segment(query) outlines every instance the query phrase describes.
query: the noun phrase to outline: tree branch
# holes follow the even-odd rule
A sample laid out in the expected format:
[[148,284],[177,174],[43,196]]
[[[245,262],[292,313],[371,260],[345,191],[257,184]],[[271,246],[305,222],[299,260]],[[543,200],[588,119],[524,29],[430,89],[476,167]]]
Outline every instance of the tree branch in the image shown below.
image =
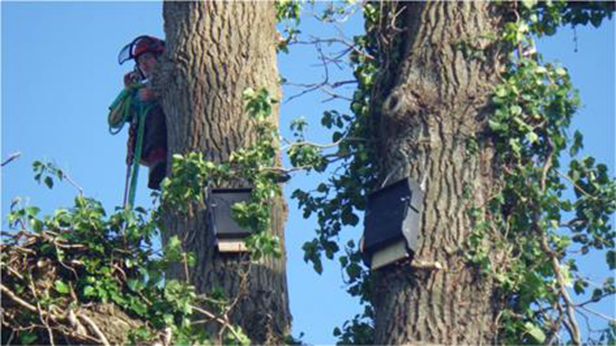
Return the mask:
[[17,152],[10,154],[9,157],[2,162],[1,167],[3,167],[12,161],[20,157],[21,156],[21,152]]
[[[566,325],[572,340],[575,345],[581,345],[581,339],[579,326],[575,317],[575,305],[572,301],[566,289],[566,283],[562,275],[560,268],[560,263],[557,254],[550,249],[547,238],[547,231],[540,228],[538,224],[540,218],[539,211],[535,213],[535,219],[534,221],[536,229],[541,237],[540,245],[542,249],[550,259],[552,269],[557,280],[559,293],[562,297],[565,304],[565,309],[567,317]],[[542,193],[545,193],[547,188],[546,184],[548,172],[552,168],[552,163],[554,148],[551,141],[549,141],[549,146],[546,160],[544,164],[540,185],[540,189]]]
[[9,298],[15,302],[28,310],[32,312],[37,312],[37,308],[32,305],[29,303],[23,300],[13,292],[1,283],[0,284],[0,291],[7,295]]
[[565,174],[560,171],[561,170],[556,169],[556,172],[562,177],[571,183],[574,187],[576,189],[582,193],[585,196],[592,199],[597,199],[597,197],[591,195],[582,188],[575,182],[569,177]]
[[616,321],[616,319],[613,318],[604,314],[597,312],[588,308],[584,306],[578,306],[579,308],[594,315],[604,319],[611,323],[615,323]]
[[82,319],[85,323],[89,325],[94,332],[98,337],[101,343],[105,346],[111,346],[108,341],[107,339],[100,329],[93,320],[83,314],[79,314],[78,317]]

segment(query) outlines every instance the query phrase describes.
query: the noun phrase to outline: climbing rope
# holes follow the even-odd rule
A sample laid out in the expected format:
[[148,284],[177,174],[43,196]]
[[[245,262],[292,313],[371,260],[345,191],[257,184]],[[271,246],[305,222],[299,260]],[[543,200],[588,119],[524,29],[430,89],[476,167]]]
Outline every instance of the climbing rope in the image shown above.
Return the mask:
[[131,209],[134,204],[137,183],[139,170],[139,161],[141,157],[142,148],[143,144],[143,139],[145,124],[145,118],[148,112],[152,105],[146,105],[140,104],[140,110],[136,118],[138,123],[137,124],[138,131],[137,132],[137,138],[133,156],[132,159],[132,165],[130,177],[130,185],[128,195],[128,203],[124,205],[126,209]]
[[109,127],[109,131],[113,136],[121,131],[125,123],[130,122],[131,114],[131,109],[133,106],[133,99],[137,90],[144,86],[140,83],[134,83],[125,87],[116,98],[109,108],[108,123]]
[[[124,201],[124,205],[125,209],[131,209],[134,204],[139,170],[139,164],[142,150],[146,116],[153,105],[134,101],[136,91],[143,87],[143,84],[137,83],[128,86],[120,93],[109,108],[110,112],[108,118],[109,129],[110,133],[114,135],[120,132],[126,122],[134,123],[137,128],[137,136],[132,157],[127,164],[127,177]],[[137,108],[136,116],[133,116],[133,107]]]

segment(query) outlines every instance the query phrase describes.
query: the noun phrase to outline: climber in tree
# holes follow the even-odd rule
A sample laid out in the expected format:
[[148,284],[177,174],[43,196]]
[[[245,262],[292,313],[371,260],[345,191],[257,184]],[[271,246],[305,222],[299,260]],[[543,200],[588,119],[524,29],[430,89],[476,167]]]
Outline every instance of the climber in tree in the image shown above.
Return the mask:
[[[129,167],[129,172],[130,188],[128,194],[129,204],[134,203],[134,193],[139,163],[148,167],[149,171],[148,187],[152,189],[160,189],[160,183],[166,175],[167,149],[167,131],[164,113],[156,95],[150,86],[149,79],[156,67],[165,47],[164,41],[150,36],[139,36],[121,50],[118,58],[120,64],[130,60],[135,60],[135,69],[124,76],[125,89],[110,108],[109,124],[112,133],[117,133],[125,122],[130,122],[128,144],[127,163]],[[134,162],[135,156],[139,156],[138,163]]]

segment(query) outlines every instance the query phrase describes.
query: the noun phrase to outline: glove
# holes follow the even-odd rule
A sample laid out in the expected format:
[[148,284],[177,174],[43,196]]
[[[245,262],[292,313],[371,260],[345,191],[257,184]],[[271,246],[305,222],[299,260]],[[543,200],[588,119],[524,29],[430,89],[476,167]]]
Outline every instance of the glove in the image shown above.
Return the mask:
[[125,87],[127,87],[131,85],[139,82],[139,76],[133,71],[134,72],[130,72],[124,75],[124,83]]

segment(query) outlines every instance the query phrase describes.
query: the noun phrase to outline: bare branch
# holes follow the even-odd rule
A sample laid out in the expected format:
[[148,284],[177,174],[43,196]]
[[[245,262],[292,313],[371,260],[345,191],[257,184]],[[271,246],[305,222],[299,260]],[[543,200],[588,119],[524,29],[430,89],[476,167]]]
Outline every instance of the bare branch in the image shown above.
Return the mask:
[[597,197],[593,196],[588,193],[578,185],[569,177],[565,174],[560,171],[561,170],[556,169],[556,172],[562,177],[568,181],[573,185],[575,189],[579,191],[585,196],[592,199],[597,199]]
[[[566,283],[560,268],[560,264],[558,254],[549,247],[546,231],[539,227],[538,222],[540,215],[536,212],[534,221],[536,230],[541,238],[540,244],[542,249],[549,258],[551,263],[551,266],[557,281],[559,294],[562,298],[564,302],[564,309],[566,313],[567,319],[562,321],[570,334],[573,344],[577,345],[581,345],[581,335],[578,323],[575,317],[575,305],[571,299],[566,288]],[[552,164],[554,149],[553,143],[549,142],[548,154],[543,169],[542,177],[540,183],[540,190],[545,192],[546,188],[547,175],[550,169],[554,168]]]
[[82,319],[94,332],[98,337],[101,343],[105,346],[110,346],[110,345],[107,339],[95,322],[88,317],[83,314],[78,314],[78,318]]
[[28,275],[30,280],[29,286],[30,290],[36,301],[36,309],[39,315],[39,319],[44,325],[49,337],[49,343],[53,346],[55,346],[53,332],[49,325],[48,321],[49,313],[42,310],[39,300],[38,302],[38,295],[33,282],[31,278],[31,274],[29,271]]
[[584,306],[579,306],[579,308],[594,315],[604,319],[609,322],[611,323],[615,323],[616,321],[616,319],[601,313],[590,309]]
[[22,299],[9,289],[1,283],[0,284],[0,288],[1,292],[5,294],[12,300],[23,307],[32,312],[37,312],[37,308]]
[[1,167],[3,167],[12,161],[20,157],[21,156],[21,152],[17,152],[10,154],[9,157],[2,162]]

